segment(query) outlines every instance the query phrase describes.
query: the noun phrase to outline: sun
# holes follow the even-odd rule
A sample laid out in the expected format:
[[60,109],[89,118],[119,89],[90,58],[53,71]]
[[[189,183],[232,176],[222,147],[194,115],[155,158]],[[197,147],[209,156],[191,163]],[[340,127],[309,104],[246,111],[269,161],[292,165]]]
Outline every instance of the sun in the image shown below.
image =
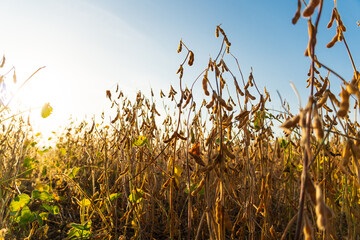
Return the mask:
[[12,100],[9,104],[12,114],[17,115],[22,115],[25,119],[29,119],[32,128],[35,133],[41,133],[42,138],[47,139],[53,136],[54,132],[57,132],[60,126],[65,123],[64,115],[58,111],[66,109],[66,105],[70,104],[67,100],[67,98],[61,97],[62,88],[57,85],[58,80],[51,76],[56,76],[56,73],[45,71],[41,69],[44,72],[36,72],[31,78],[23,76],[15,83],[9,79],[5,79],[3,91],[6,91],[8,98]]

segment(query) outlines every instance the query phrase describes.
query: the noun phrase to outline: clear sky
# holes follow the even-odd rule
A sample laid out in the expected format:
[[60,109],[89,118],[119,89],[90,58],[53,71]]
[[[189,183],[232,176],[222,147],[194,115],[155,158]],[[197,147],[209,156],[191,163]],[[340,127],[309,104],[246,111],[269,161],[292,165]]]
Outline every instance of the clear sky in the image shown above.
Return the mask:
[[[288,82],[293,81],[299,91],[304,102],[309,91],[305,87],[310,62],[303,54],[308,42],[306,19],[301,19],[295,26],[290,23],[296,10],[297,0],[266,1],[262,0],[249,1],[241,0],[215,1],[177,1],[161,0],[157,1],[73,0],[16,0],[0,2],[2,13],[0,17],[1,23],[0,54],[4,54],[7,59],[2,74],[15,65],[19,84],[40,67],[45,66],[21,91],[15,103],[22,102],[21,110],[25,110],[25,106],[40,107],[46,102],[50,102],[54,109],[53,115],[46,119],[39,119],[40,109],[33,110],[33,120],[40,131],[47,132],[55,130],[58,125],[66,123],[70,116],[80,119],[100,115],[102,111],[110,108],[109,101],[104,97],[107,89],[114,89],[117,83],[125,94],[133,99],[138,89],[150,96],[150,88],[154,88],[154,92],[158,97],[160,89],[167,93],[171,84],[178,89],[178,76],[175,74],[185,55],[175,53],[181,38],[195,54],[194,67],[185,69],[184,80],[185,84],[190,85],[196,77],[207,65],[209,57],[216,57],[222,40],[215,38],[215,27],[221,23],[232,45],[231,51],[238,59],[243,72],[247,79],[251,66],[256,81],[260,88],[267,87],[274,101],[267,107],[281,109],[276,90],[293,105],[293,112],[297,112],[298,102]],[[325,1],[323,14],[320,24],[316,51],[321,61],[330,66],[347,79],[351,79],[353,71],[343,43],[338,43],[331,49],[326,49],[326,45],[336,33],[335,28],[325,29],[335,2]],[[345,36],[352,52],[357,69],[360,65],[360,28],[355,24],[360,18],[360,1],[356,0],[338,1],[338,9],[347,28]],[[340,82],[335,77],[331,77],[332,88],[335,92],[340,90]],[[197,96],[204,97],[199,82]],[[7,77],[7,81],[11,81],[12,75]],[[232,60],[228,58],[229,65]]]

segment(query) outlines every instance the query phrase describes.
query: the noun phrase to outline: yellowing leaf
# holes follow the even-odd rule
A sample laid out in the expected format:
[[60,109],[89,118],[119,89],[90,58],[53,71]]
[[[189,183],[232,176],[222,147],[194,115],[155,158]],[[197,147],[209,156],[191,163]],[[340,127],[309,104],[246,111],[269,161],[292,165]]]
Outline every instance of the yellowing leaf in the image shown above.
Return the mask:
[[29,195],[23,193],[15,197],[12,202],[11,202],[9,207],[10,211],[18,211],[20,210],[28,204],[31,200]]
[[87,207],[91,205],[91,201],[89,199],[85,198],[83,200],[79,201],[79,205],[82,207]]
[[136,146],[142,146],[146,144],[148,144],[148,139],[144,136],[140,136],[142,135],[138,136],[138,138],[134,140],[133,144]]
[[60,147],[60,151],[61,155],[64,155],[62,156],[66,155],[66,149],[62,147],[61,149]]
[[135,191],[135,188],[129,196],[129,201],[134,203],[137,202],[135,203],[140,203],[142,200],[142,198],[144,194],[143,190],[142,190],[138,188]]
[[114,194],[110,194],[109,199],[111,201],[112,201],[118,198],[123,194],[121,193],[112,193]]
[[34,189],[42,192],[43,191],[49,191],[50,190],[49,185],[45,184],[47,185],[40,183],[38,183],[35,187]]
[[73,179],[73,177],[74,179],[77,173],[78,173],[81,168],[79,167],[74,167],[73,169],[72,167],[70,174],[69,172],[68,176]]
[[52,113],[53,109],[50,105],[51,104],[47,103],[43,106],[41,113],[41,116],[44,118],[46,118]]
[[177,177],[181,177],[183,170],[181,167],[177,166],[175,166],[174,171],[174,173]]

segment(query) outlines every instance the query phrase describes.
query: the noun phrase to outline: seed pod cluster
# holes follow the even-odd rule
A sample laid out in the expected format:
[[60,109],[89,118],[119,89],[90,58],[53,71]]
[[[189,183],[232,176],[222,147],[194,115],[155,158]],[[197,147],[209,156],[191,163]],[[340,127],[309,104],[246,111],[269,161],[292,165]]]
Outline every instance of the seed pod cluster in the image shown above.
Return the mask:
[[215,103],[215,99],[216,99],[214,92],[212,95],[212,99],[211,100],[206,106],[207,109],[211,109],[209,108],[213,107],[214,103]]
[[110,90],[106,90],[106,97],[108,97],[111,102],[111,94]]
[[219,27],[217,27],[215,33],[216,38],[220,37],[219,36]]
[[210,57],[208,64],[208,68],[206,69],[211,69],[209,70],[214,71],[214,68],[212,59]]
[[194,59],[194,53],[191,51],[189,51],[189,56],[188,65],[191,66],[193,65]]
[[313,204],[316,204],[316,190],[315,185],[313,181],[307,173],[307,176],[305,182],[305,188],[308,195]]
[[215,207],[216,223],[220,224],[223,218],[223,215],[222,210],[223,210],[220,199],[218,198],[216,201]]
[[306,17],[311,17],[311,16],[314,12],[315,8],[319,5],[320,1],[321,0],[310,0],[309,4],[307,6],[303,12],[303,16]]
[[305,220],[304,223],[303,231],[304,235],[304,240],[314,240],[315,238],[314,239],[314,234],[313,229],[310,223],[310,221],[307,215],[305,213],[304,220]]
[[227,156],[231,159],[235,159],[235,155],[232,153],[231,152],[228,148],[227,144],[223,144],[222,147],[223,145],[223,150],[226,156]]
[[223,107],[228,111],[232,111],[233,109],[233,107],[229,104],[226,103],[224,99],[220,96],[217,97],[217,98],[221,106]]
[[287,120],[280,126],[285,132],[290,133],[291,133],[291,129],[295,127],[299,124],[300,116],[301,115],[297,115]]
[[245,99],[244,103],[247,104],[248,100],[248,99],[255,100],[256,99],[255,96],[251,95],[249,91],[246,89],[245,90]]
[[319,97],[323,95],[323,94],[326,90],[328,85],[329,80],[326,78],[324,81],[323,85],[322,85],[320,90],[315,94],[315,97]]
[[239,114],[240,115],[235,116],[235,120],[239,121],[249,115],[250,111],[244,110]]
[[122,91],[120,91],[119,94],[118,99],[119,99],[124,96]]
[[298,0],[297,6],[297,10],[292,20],[292,24],[293,24],[295,25],[299,19],[301,15],[301,0]]
[[4,55],[3,54],[2,62],[0,66],[0,68],[4,67],[5,61],[6,59]]
[[345,147],[343,148],[342,157],[341,165],[345,167],[347,166],[349,162],[352,155],[351,148],[352,143],[350,139],[348,142],[347,140]]
[[223,89],[224,89],[226,83],[221,74],[220,77],[220,88]]
[[229,117],[226,113],[225,111],[224,113],[222,123],[223,127],[225,128],[229,127],[232,123],[233,116],[234,112],[231,113]]
[[192,93],[191,93],[187,95],[186,98],[185,104],[183,105],[183,109],[184,108],[189,104],[191,99],[192,99]]
[[16,72],[14,69],[13,78],[13,82],[15,85],[17,81]]
[[264,87],[265,97],[264,101],[266,102],[268,99],[270,103],[271,101],[270,94],[268,92],[266,88],[267,87]]
[[[234,118],[239,121],[238,129],[239,127],[239,129],[243,128],[248,121],[249,119],[249,114],[250,112],[246,110],[245,110],[237,116]],[[250,136],[246,135],[247,138]],[[245,131],[247,131],[246,129]]]
[[212,140],[217,134],[217,129],[215,128],[213,128],[207,138],[205,142],[205,146],[208,146]]
[[88,134],[91,134],[93,131],[95,127],[95,122],[94,120],[91,128],[88,132]]
[[229,53],[229,48],[231,45],[231,44],[228,39],[224,31],[220,26],[221,25],[218,25],[216,30],[216,34],[215,34],[217,38],[219,35],[219,31],[224,37],[224,41],[227,47],[227,53]]
[[202,85],[205,95],[208,96],[210,95],[208,90],[207,88],[207,84],[208,80],[207,75],[208,71],[206,69],[206,71],[203,78],[202,83]]
[[183,75],[183,67],[184,66],[180,65],[179,69],[178,69],[176,74],[179,74],[180,72],[179,78],[182,79]]
[[332,102],[338,107],[340,107],[340,102],[333,93],[329,92],[329,96]]
[[260,96],[260,101],[257,105],[253,106],[251,111],[253,114],[257,112],[260,108],[263,108],[265,102],[264,101],[263,95]]
[[323,196],[322,191],[319,185],[316,185],[316,204],[315,208],[317,219],[317,225],[319,229],[325,231],[323,230],[328,229],[329,225],[329,221],[330,219],[333,215],[332,211],[325,203],[323,199]]
[[190,151],[189,152],[190,155],[192,156],[196,163],[202,166],[205,166],[205,164],[202,159],[200,155],[200,145],[199,143],[195,143],[192,147]]
[[234,82],[236,89],[237,93],[241,95],[242,96],[244,96],[244,94],[241,90],[235,77],[234,75],[233,79],[234,77]]
[[162,194],[169,185],[172,179],[173,178],[169,178],[162,186],[160,190],[160,195],[162,195]]
[[221,71],[223,74],[224,71],[228,72],[229,70],[229,69],[225,63],[223,59],[221,59],[218,65],[218,67],[221,67]]
[[180,53],[182,50],[182,42],[181,39],[178,47],[177,52],[178,53]]
[[347,91],[346,89],[342,88],[342,91],[340,95],[341,99],[340,106],[340,108],[338,112],[338,116],[342,118],[346,116],[348,112],[349,108],[349,99],[350,95]]
[[315,132],[315,137],[316,135],[317,140],[321,141],[324,137],[324,131],[322,125],[322,121],[318,113],[316,108],[314,112],[313,128]]
[[110,122],[113,124],[119,119],[120,113],[118,110],[116,117]]
[[[307,48],[305,52],[305,56],[310,56],[310,49],[315,46],[316,42],[316,31],[315,27],[312,23],[310,19],[308,21],[308,28],[309,40]],[[314,70],[315,72],[315,67]]]
[[205,184],[205,178],[203,178],[197,186],[197,188],[193,191],[191,193],[192,196],[196,196],[201,190],[203,188]]
[[337,41],[342,41],[343,37],[343,32],[346,32],[346,28],[343,23],[341,19],[340,15],[337,10],[337,8],[334,8],[332,12],[331,18],[327,26],[329,28],[331,28],[335,19],[336,19],[337,23],[337,32],[335,36],[333,38],[327,45],[328,48],[332,48]]
[[328,24],[327,23],[327,28],[331,28],[336,17],[336,12],[337,12],[336,8],[333,8],[331,18]]
[[347,84],[346,85],[346,89],[349,94],[354,94],[356,95],[359,91],[358,86],[357,88],[356,82],[352,81],[351,83]]
[[317,108],[319,108],[323,107],[323,105],[327,102],[330,92],[329,90],[326,90],[322,96],[318,101],[317,104]]
[[307,115],[309,112],[314,101],[314,98],[310,96],[308,99],[308,102],[305,108],[304,109],[300,109],[299,120],[299,125],[301,128],[302,133],[301,134],[300,146],[304,146],[305,143],[308,142],[310,136],[309,135],[307,129]]
[[339,32],[339,28],[337,28],[337,32],[336,34],[332,39],[326,46],[328,47],[326,48],[330,48],[334,46],[337,41],[341,41],[342,39],[342,34],[340,30]]

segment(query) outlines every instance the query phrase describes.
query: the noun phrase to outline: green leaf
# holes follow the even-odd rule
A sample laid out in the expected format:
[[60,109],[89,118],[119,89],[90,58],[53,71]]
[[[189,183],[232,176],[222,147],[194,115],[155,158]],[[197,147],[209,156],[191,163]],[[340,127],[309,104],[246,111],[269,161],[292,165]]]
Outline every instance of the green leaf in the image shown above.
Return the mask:
[[14,220],[19,223],[21,224],[19,225],[25,225],[35,220],[36,218],[36,214],[30,211],[29,206],[28,208],[27,206],[23,208],[21,212],[21,215]]
[[32,191],[32,198],[34,199],[38,199],[44,201],[48,201],[46,202],[52,201],[54,200],[53,195],[45,191],[41,192],[37,190],[33,190],[35,191]]
[[[191,191],[195,191],[193,190],[197,189],[197,187],[199,183],[195,183],[197,184],[192,184],[190,188],[191,188]],[[203,194],[205,193],[205,189],[203,186],[202,188],[199,192],[198,194]],[[189,194],[189,190],[188,185],[184,190],[185,193],[188,194]]]
[[89,199],[85,198],[79,202],[80,207],[87,207],[91,205],[91,201]]
[[38,152],[41,156],[45,153],[49,151],[51,148],[52,147],[47,148],[45,148],[45,146],[43,150],[38,150]]
[[72,222],[71,227],[79,230],[90,230],[91,224],[91,222],[88,222],[82,225],[83,224],[80,224],[73,223]]
[[60,147],[60,154],[64,156],[65,154],[66,156],[66,149],[62,147],[61,149]]
[[45,192],[43,191],[49,192],[50,188],[48,184],[45,184],[39,183],[35,186],[35,190],[37,190],[41,192]]
[[123,194],[121,193],[114,193],[109,196],[109,200],[112,201],[118,198]]
[[255,130],[260,130],[262,128],[262,124],[263,124],[265,118],[267,118],[265,113],[263,112],[257,112],[255,118],[254,122],[253,122]]
[[[198,184],[191,184],[190,188],[192,192],[193,191],[196,189],[197,185]],[[185,193],[188,194],[189,194],[189,189],[188,184],[187,186],[184,190]]]
[[82,224],[71,223],[71,228],[68,233],[68,239],[89,239],[89,238],[91,234],[90,227],[91,229],[91,221],[90,221],[86,223],[82,225]]
[[16,212],[20,210],[27,205],[30,201],[31,200],[29,195],[23,193],[15,197],[11,203],[10,204],[10,211]]
[[75,177],[81,168],[79,167],[76,167],[72,168],[72,169],[68,176],[73,179],[74,177],[75,179]]
[[36,161],[35,160],[34,158],[26,157],[25,158],[23,162],[23,167],[29,169],[29,168],[33,168],[34,165],[32,164]]
[[148,146],[148,139],[144,136],[140,136],[142,135],[138,136],[138,138],[133,141],[133,145],[138,146],[144,146],[146,143]]
[[194,144],[196,140],[195,139],[195,135],[192,129],[191,130],[190,134],[191,138],[191,143]]
[[[218,144],[219,146],[220,142],[220,138],[217,138],[216,140],[216,144]],[[228,141],[227,137],[223,137],[223,141],[224,143]]]
[[42,220],[46,221],[48,217],[49,213],[47,212],[43,212],[39,214],[39,216]]
[[287,141],[284,139],[280,139],[279,141],[281,142],[279,143],[281,148],[283,148],[287,145]]
[[143,190],[139,189],[135,189],[137,190],[133,190],[131,194],[129,196],[129,201],[134,203],[137,202],[135,203],[140,203],[142,200],[142,198],[144,194]]
[[44,177],[47,175],[47,166],[43,166],[41,176]]
[[54,205],[49,205],[45,203],[44,203],[40,206],[42,207],[50,213],[54,215],[57,215],[59,212],[59,207],[55,205],[53,206]]

